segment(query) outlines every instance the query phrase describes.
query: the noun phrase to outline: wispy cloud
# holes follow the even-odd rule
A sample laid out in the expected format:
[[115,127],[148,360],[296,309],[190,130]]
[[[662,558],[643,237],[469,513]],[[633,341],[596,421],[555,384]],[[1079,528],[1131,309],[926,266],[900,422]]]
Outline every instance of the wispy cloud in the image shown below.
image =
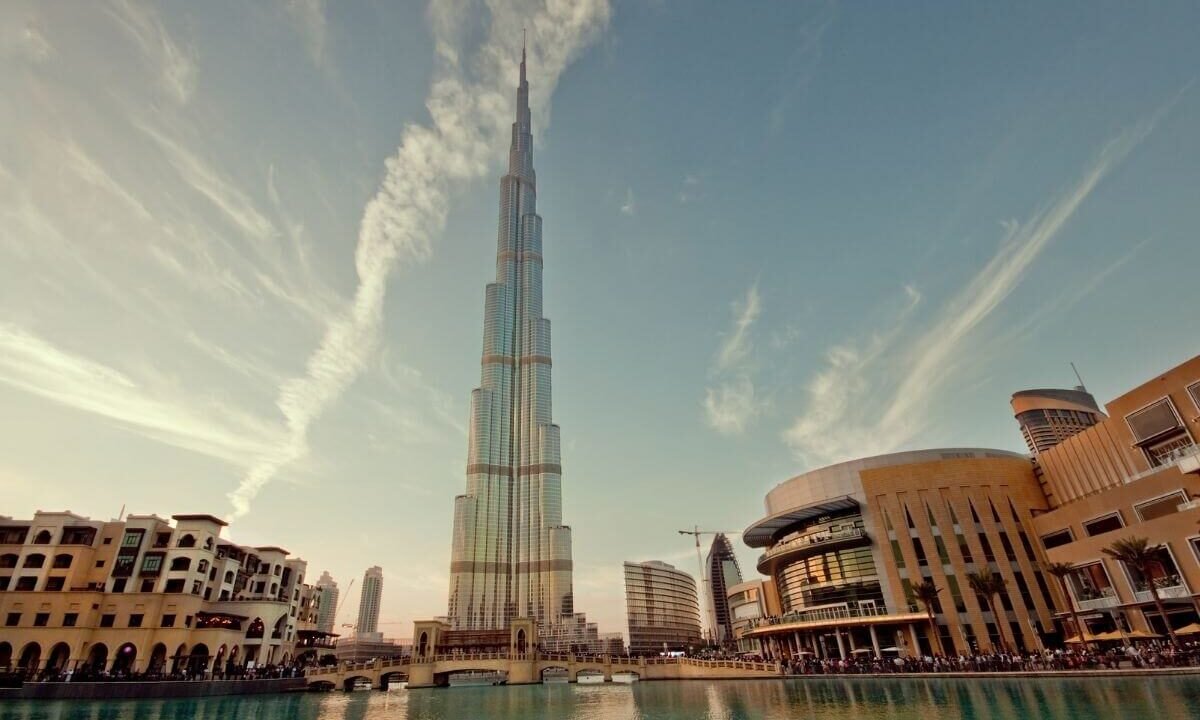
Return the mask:
[[813,78],[825,53],[824,37],[835,18],[837,6],[834,1],[820,7],[810,20],[799,27],[795,48],[788,60],[775,102],[768,113],[768,127],[771,133],[776,133],[783,129],[788,114],[797,101],[802,98]]
[[304,40],[310,56],[314,64],[320,66],[325,62],[327,27],[326,4],[325,0],[286,0],[284,6],[287,13],[294,23]]
[[623,204],[620,206],[619,211],[622,215],[629,216],[633,216],[636,211],[636,204],[633,192],[631,187],[627,188]]
[[707,387],[704,405],[707,421],[712,428],[723,434],[737,434],[743,432],[751,420],[761,411],[763,403],[757,396],[753,376],[755,371],[751,330],[761,311],[761,302],[757,281],[749,287],[743,300],[733,303],[734,321],[715,357],[710,373],[711,384]]
[[474,53],[476,73],[469,77],[460,61],[463,26],[478,8],[462,3],[433,3],[429,12],[440,62],[426,104],[432,124],[407,126],[397,153],[386,161],[387,172],[377,193],[364,209],[355,256],[358,284],[351,305],[329,322],[322,340],[307,362],[305,373],[282,384],[276,402],[286,421],[287,439],[251,469],[229,495],[235,518],[246,514],[254,497],[285,467],[306,455],[309,428],[364,370],[377,349],[387,280],[396,267],[419,261],[431,252],[431,240],[444,226],[450,192],[456,183],[484,176],[503,146],[511,116],[516,47],[522,25],[529,28],[531,84],[538,89],[538,117],[545,118],[545,98],[549,97],[563,68],[606,27],[610,12],[607,0],[594,0],[573,5],[553,1],[489,4],[491,25],[486,41]]
[[156,10],[147,4],[130,0],[109,0],[106,10],[134,40],[146,61],[159,68],[161,85],[168,94],[179,104],[188,104],[195,90],[197,70],[194,52],[181,46],[168,31]]
[[200,399],[168,400],[163,389],[146,387],[126,374],[103,364],[62,349],[21,327],[0,322],[0,382],[47,399],[63,406],[105,417],[120,426],[158,441],[244,466],[255,456],[267,452],[279,442],[279,434],[272,424],[225,405]]
[[808,406],[783,436],[799,457],[810,463],[830,463],[856,456],[893,451],[911,442],[924,428],[925,409],[956,368],[968,346],[969,335],[1000,306],[1018,284],[1046,246],[1052,242],[1102,180],[1152,131],[1164,109],[1117,136],[1103,147],[1075,184],[1023,222],[1008,221],[999,250],[953,298],[924,333],[905,335],[898,330],[920,297],[914,288],[906,288],[910,301],[889,333],[832,348],[827,355],[827,366],[810,381]]

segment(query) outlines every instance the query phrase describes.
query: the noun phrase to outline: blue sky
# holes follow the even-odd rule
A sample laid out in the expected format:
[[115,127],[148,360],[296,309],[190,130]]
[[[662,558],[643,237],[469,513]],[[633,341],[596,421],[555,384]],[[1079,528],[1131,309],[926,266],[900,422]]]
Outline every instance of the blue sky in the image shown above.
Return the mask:
[[[741,529],[758,517],[765,489],[803,470],[859,455],[947,444],[1022,449],[1006,400],[1017,388],[1072,385],[1072,359],[1101,402],[1196,353],[1195,283],[1200,250],[1200,98],[1195,4],[908,4],[611,2],[375,2],[151,3],[117,0],[93,3],[5,2],[0,18],[0,513],[25,517],[40,508],[114,517],[124,502],[132,512],[209,512],[234,518],[234,540],[283,545],[345,584],[374,563],[385,567],[384,630],[406,637],[412,619],[444,613],[453,496],[463,490],[467,396],[478,383],[483,287],[493,274],[497,185],[506,151],[521,26],[528,26],[540,208],[545,221],[545,311],[554,324],[555,415],[564,435],[564,518],[574,527],[577,605],[608,630],[623,630],[622,560],[664,559],[694,572],[694,550],[676,528]],[[741,548],[743,572],[753,574],[753,552]],[[341,621],[353,622],[354,592]]]

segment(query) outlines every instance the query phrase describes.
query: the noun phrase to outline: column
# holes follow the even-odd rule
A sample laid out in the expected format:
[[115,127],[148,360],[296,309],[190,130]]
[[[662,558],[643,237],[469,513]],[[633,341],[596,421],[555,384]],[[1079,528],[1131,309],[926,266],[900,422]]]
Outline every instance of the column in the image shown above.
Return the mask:
[[875,625],[868,625],[873,651],[876,657],[881,657],[881,654]]
[[910,623],[908,627],[912,644],[912,649],[914,656],[918,657],[921,655],[921,651],[919,641],[919,637],[915,625]]
[[846,651],[841,632],[835,628],[835,636],[837,643],[839,655],[843,660],[846,656]]

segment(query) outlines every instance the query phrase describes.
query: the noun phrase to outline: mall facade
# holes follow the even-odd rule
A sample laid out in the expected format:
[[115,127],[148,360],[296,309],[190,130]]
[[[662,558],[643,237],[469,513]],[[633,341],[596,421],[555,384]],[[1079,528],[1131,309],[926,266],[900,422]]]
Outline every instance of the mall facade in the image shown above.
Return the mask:
[[[982,448],[932,449],[864,458],[811,471],[776,486],[766,497],[766,516],[746,529],[742,539],[762,552],[756,567],[767,578],[760,589],[747,583],[728,589],[738,650],[775,657],[955,653],[1013,648],[1030,651],[1078,640],[1071,610],[1079,612],[1087,636],[1119,640],[1160,635],[1200,620],[1200,426],[1200,360],[1198,356],[1119,396],[1101,412],[1085,389],[1020,391],[1013,396],[1013,411],[1032,455]],[[1155,557],[1145,574],[1104,554],[1117,540],[1146,537]],[[978,596],[967,579],[972,572],[1003,579],[1003,590],[992,598]],[[933,606],[935,631],[913,589],[926,580],[941,590]],[[1052,562],[1072,566],[1064,585],[1047,571]],[[1152,587],[1165,610],[1159,614]]]
[[0,516],[0,671],[108,674],[230,673],[250,666],[314,662],[333,651],[331,636],[316,629],[321,593],[305,582],[306,562],[277,547],[240,546],[220,537],[226,522],[209,515],[174,515],[174,523],[153,515],[130,515],[120,520],[97,521],[67,512],[38,512],[29,521]]

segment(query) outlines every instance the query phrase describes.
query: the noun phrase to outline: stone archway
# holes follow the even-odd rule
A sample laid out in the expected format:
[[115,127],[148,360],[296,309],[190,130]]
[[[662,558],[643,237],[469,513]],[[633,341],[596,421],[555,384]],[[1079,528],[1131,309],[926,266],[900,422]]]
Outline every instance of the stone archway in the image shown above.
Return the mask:
[[20,669],[27,672],[33,672],[37,670],[39,666],[41,655],[41,646],[36,642],[30,642],[25,645],[20,654],[17,666]]
[[525,654],[527,649],[526,634],[524,629],[520,629],[517,634],[516,645],[516,650],[518,654]]
[[86,669],[94,673],[98,673],[102,671],[107,667],[108,655],[108,647],[103,643],[95,643],[89,651],[85,665]]
[[45,668],[50,671],[61,672],[66,670],[70,657],[71,651],[70,646],[64,642],[59,642],[52,647]]
[[0,669],[7,669],[11,666],[13,649],[9,642],[3,641],[5,642],[0,642]]
[[186,663],[188,659],[187,648],[186,644],[180,644],[172,658],[172,673],[180,673],[186,669]]
[[427,654],[429,641],[428,640],[428,635],[426,632],[422,632],[419,639],[418,646],[418,657],[425,657]]
[[127,675],[133,673],[137,657],[137,648],[132,642],[125,642],[117,650],[114,656],[111,669],[112,674],[122,674]]
[[199,675],[206,674],[208,670],[210,656],[208,646],[202,642],[193,647],[189,655],[187,668],[190,675]]
[[165,670],[167,655],[167,650],[166,645],[160,642],[153,647],[147,668],[147,673],[154,674],[161,674]]

